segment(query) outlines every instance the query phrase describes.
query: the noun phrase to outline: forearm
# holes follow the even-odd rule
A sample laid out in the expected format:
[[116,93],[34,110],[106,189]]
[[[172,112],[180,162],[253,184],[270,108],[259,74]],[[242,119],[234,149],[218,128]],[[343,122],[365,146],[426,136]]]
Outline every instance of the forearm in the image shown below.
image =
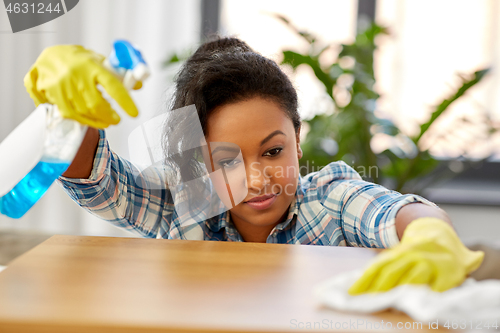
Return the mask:
[[407,205],[406,205],[399,210],[396,216],[396,220],[395,222],[397,234],[400,241],[406,228],[411,222],[419,218],[424,217],[435,217],[443,220],[451,225],[451,221],[449,217],[445,211],[441,209],[436,207],[432,207],[421,203],[412,203]]
[[146,237],[156,237],[162,221],[170,221],[173,211],[173,200],[166,184],[163,169],[152,166],[143,170],[138,169],[134,165],[110,150],[109,145],[105,136],[106,132],[99,132],[100,135],[93,168],[89,177],[73,179],[64,177],[59,178],[59,183],[72,199],[89,212],[111,223],[116,226],[134,229]]
[[66,171],[62,176],[64,177],[76,179],[87,179],[90,177],[93,167],[95,154],[98,146],[99,140],[99,133],[97,129],[89,127],[81,145],[73,161],[69,167]]

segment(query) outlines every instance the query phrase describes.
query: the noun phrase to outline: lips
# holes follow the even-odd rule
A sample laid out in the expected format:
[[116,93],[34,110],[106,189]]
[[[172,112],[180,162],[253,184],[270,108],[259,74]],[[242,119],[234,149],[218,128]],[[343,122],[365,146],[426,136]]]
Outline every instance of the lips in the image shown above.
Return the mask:
[[276,196],[276,194],[266,194],[261,196],[255,197],[245,202],[258,202],[266,200],[272,197]]
[[274,202],[277,198],[277,194],[267,194],[265,195],[259,196],[251,199],[245,202],[245,204],[246,204],[253,208],[257,210],[261,210],[269,208]]

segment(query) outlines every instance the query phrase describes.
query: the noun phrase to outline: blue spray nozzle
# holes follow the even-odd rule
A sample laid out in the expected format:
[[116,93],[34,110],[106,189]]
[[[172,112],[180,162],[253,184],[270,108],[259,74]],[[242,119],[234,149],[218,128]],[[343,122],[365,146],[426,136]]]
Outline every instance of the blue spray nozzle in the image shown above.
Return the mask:
[[116,40],[113,44],[113,49],[109,57],[109,61],[111,65],[115,68],[122,68],[128,70],[133,70],[137,65],[142,64],[146,64],[142,56],[141,52],[137,49],[129,42],[125,40]]
[[132,89],[138,81],[144,81],[150,74],[149,68],[144,60],[140,51],[129,42],[125,40],[115,40],[113,43],[113,49],[107,60],[109,68],[123,77],[122,82],[127,89]]

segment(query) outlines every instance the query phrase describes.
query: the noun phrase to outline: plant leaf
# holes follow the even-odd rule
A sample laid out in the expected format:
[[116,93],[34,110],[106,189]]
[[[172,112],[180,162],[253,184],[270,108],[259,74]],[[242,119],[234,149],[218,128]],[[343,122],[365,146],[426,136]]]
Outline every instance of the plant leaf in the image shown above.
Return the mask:
[[420,125],[420,134],[413,138],[412,138],[415,143],[419,143],[418,142],[431,126],[444,112],[451,104],[463,95],[469,89],[481,81],[488,72],[489,68],[477,71],[473,74],[472,79],[467,80],[467,79],[462,78],[462,85],[452,96],[448,98],[443,100],[436,108],[432,113],[430,119],[426,122]]
[[327,93],[332,97],[332,92],[335,81],[331,78],[329,74],[325,73],[321,67],[317,57],[313,57],[309,55],[305,55],[289,50],[285,50],[287,51],[283,51],[284,58],[281,64],[287,64],[291,65],[294,70],[300,65],[305,64],[309,65],[313,70],[315,75],[324,85]]

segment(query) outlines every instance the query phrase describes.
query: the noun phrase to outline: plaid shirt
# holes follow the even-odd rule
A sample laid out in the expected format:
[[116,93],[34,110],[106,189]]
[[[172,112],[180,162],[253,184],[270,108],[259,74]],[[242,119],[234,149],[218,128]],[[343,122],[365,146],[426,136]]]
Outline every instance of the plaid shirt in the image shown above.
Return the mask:
[[[332,162],[320,170],[299,178],[294,200],[290,206],[286,220],[276,225],[267,238],[268,243],[359,246],[365,247],[388,248],[399,243],[395,225],[395,218],[398,210],[407,204],[418,202],[433,206],[437,206],[418,195],[404,195],[387,189],[379,185],[364,181],[356,171],[343,162]],[[192,223],[190,228],[182,227],[181,218],[176,213],[171,193],[167,186],[156,186],[165,180],[159,171],[152,175],[143,176],[134,165],[111,151],[105,136],[105,132],[100,130],[100,138],[92,172],[89,179],[70,179],[61,177],[58,181],[73,200],[86,210],[116,226],[134,230],[143,236],[153,238],[214,240],[223,241],[244,241],[230,219],[230,214],[226,212],[198,223]]]

